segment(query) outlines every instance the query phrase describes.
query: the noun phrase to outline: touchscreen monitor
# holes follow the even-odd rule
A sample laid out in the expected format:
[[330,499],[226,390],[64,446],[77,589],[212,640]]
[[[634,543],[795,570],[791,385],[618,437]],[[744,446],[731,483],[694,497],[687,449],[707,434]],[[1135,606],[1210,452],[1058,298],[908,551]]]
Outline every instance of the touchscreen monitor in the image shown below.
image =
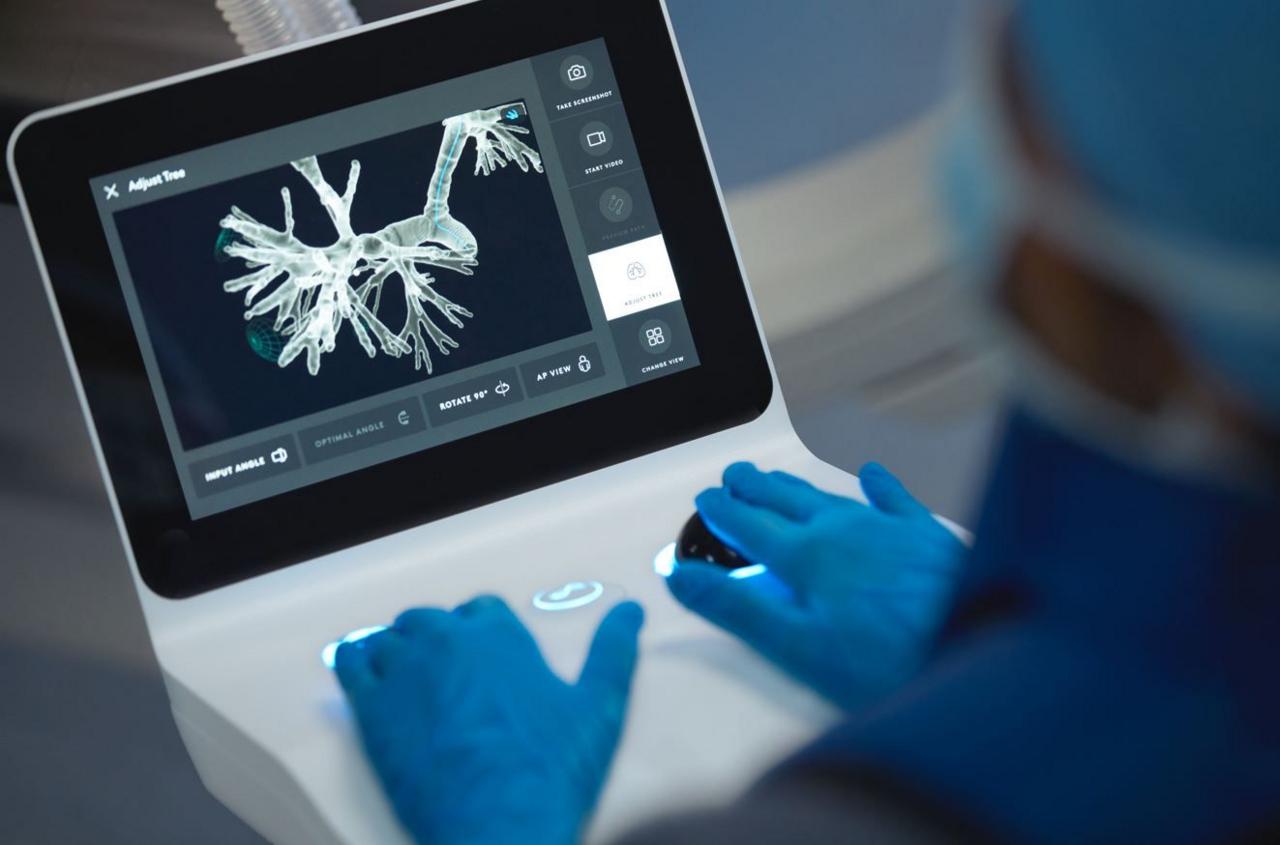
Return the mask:
[[9,143],[9,161],[129,547],[145,584],[163,596],[190,596],[744,424],[762,415],[774,396],[772,376],[661,0],[603,3],[584,0],[475,0],[46,112],[26,119]]

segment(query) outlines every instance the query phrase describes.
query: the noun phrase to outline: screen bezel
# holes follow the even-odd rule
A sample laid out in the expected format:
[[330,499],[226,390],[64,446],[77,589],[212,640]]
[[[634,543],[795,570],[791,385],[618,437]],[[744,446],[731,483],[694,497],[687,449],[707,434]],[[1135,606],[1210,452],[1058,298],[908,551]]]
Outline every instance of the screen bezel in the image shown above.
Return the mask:
[[[774,394],[770,372],[660,0],[602,3],[581,0],[477,0],[274,56],[236,63],[32,121],[19,130],[11,149],[15,177],[20,184],[140,574],[149,589],[169,599],[192,596],[751,421],[764,412]],[[697,367],[201,519],[191,519],[153,397],[138,346],[88,182],[93,177],[604,37],[701,360]],[[449,479],[449,484],[422,484],[423,479]]]

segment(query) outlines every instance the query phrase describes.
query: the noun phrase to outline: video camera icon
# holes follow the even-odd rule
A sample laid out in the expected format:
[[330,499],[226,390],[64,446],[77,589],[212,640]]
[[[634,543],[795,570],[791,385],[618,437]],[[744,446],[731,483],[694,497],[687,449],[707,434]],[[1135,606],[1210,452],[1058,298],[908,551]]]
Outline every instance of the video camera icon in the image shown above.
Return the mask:
[[579,139],[582,149],[591,155],[597,157],[605,155],[612,150],[615,140],[615,133],[611,127],[602,122],[594,120],[586,123],[579,131]]

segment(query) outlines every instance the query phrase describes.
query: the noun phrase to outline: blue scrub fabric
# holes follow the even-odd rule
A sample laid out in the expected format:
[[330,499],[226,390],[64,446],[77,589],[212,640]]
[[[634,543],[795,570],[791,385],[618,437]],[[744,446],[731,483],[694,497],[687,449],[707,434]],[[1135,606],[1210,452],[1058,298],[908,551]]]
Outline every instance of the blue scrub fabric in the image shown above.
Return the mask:
[[997,839],[1054,843],[1121,842],[1192,843],[1280,833],[1280,675],[1273,656],[1280,639],[1280,501],[1271,495],[1245,493],[1144,473],[1050,430],[1025,412],[1013,413],[978,526],[977,544],[931,664],[905,688],[833,731],[773,774],[782,783],[806,771],[874,772],[946,815],[968,820]]

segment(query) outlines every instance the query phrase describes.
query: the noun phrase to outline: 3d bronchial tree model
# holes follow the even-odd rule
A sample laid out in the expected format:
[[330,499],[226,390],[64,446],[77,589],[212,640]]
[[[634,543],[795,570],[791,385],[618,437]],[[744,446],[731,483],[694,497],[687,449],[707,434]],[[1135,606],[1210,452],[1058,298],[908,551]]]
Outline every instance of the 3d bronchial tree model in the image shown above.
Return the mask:
[[[342,324],[349,323],[359,343],[372,359],[379,348],[392,358],[412,354],[416,367],[433,372],[429,342],[444,356],[459,345],[435,320],[440,316],[459,329],[472,312],[435,291],[431,267],[471,276],[478,263],[478,243],[471,231],[449,213],[449,199],[454,172],[470,139],[476,142],[475,173],[487,176],[513,162],[524,172],[543,172],[540,154],[518,137],[530,131],[514,123],[527,113],[522,102],[448,118],[422,214],[390,223],[376,232],[355,233],[350,220],[362,163],[353,159],[342,194],[326,181],[314,156],[292,161],[292,166],[307,179],[337,231],[337,240],[326,246],[309,245],[295,237],[292,199],[288,187],[280,189],[284,207],[284,230],[273,229],[236,207],[219,222],[240,237],[221,247],[227,255],[243,259],[253,272],[223,283],[227,293],[245,293],[246,320],[274,313],[274,329],[286,340],[276,362],[283,369],[305,352],[307,369],[313,376],[319,373],[322,354],[334,351]],[[401,283],[407,314],[404,326],[396,332],[378,317],[385,289],[393,277]]]

